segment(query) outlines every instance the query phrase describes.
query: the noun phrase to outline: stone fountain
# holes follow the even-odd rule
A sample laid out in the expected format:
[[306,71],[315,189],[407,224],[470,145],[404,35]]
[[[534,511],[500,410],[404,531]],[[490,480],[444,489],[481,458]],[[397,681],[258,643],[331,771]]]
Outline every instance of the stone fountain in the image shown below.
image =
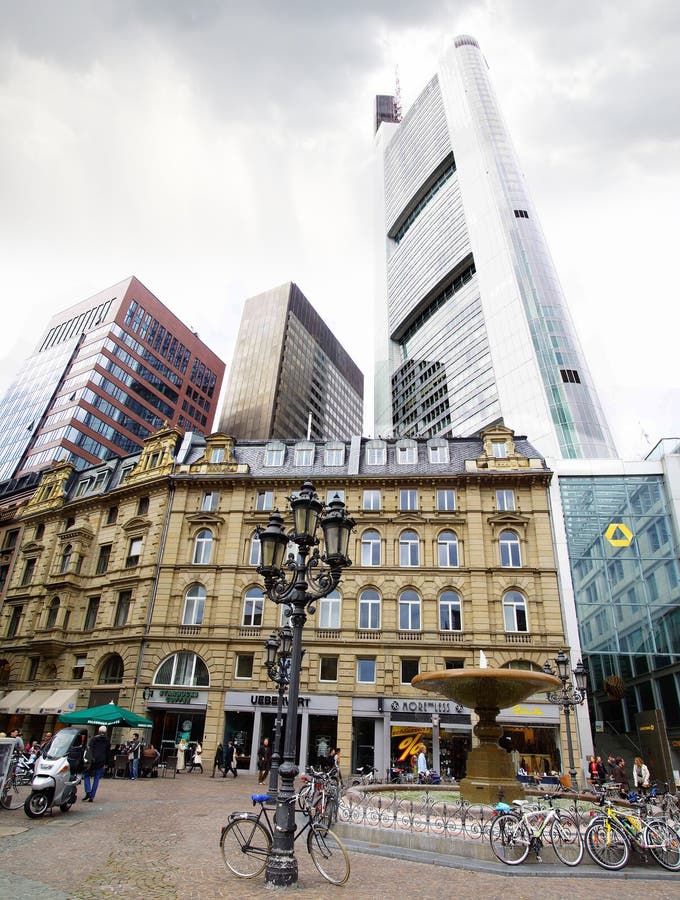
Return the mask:
[[494,804],[500,799],[507,803],[524,796],[524,787],[516,778],[510,755],[497,744],[504,730],[495,720],[500,710],[518,704],[533,694],[561,689],[561,683],[557,677],[541,672],[515,669],[469,668],[418,674],[412,681],[412,685],[419,689],[442,695],[474,710],[479,719],[473,730],[480,744],[470,751],[467,758],[467,774],[460,784],[461,796],[470,803]]

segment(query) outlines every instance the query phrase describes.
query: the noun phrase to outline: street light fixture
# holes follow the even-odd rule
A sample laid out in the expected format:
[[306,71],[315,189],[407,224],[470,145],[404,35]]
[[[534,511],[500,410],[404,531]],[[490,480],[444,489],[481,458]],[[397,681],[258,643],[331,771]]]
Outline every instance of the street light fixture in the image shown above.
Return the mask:
[[[308,614],[313,614],[315,601],[326,596],[338,586],[343,568],[352,564],[347,555],[350,536],[356,522],[347,515],[344,504],[337,494],[326,508],[319,499],[311,482],[306,481],[298,493],[289,499],[294,528],[286,534],[283,517],[277,510],[271,514],[266,528],[258,530],[261,550],[261,565],[256,569],[264,578],[266,594],[273,602],[287,606],[293,634],[290,661],[288,712],[286,722],[283,761],[279,769],[280,787],[278,791],[272,847],[267,859],[266,881],[277,886],[288,886],[298,881],[298,866],[294,851],[295,819],[295,778],[299,771],[295,763],[297,738],[296,729],[302,647],[302,630]],[[319,525],[323,531],[325,552],[321,555],[318,548],[319,540],[316,534]],[[297,546],[297,555],[286,553],[289,542]]]
[[274,742],[271,763],[268,793],[276,800],[278,793],[278,776],[281,759],[280,751],[281,747],[281,733],[283,721],[283,699],[289,682],[290,668],[290,657],[292,646],[293,634],[290,626],[286,625],[277,632],[272,632],[270,636],[265,642],[265,664],[269,677],[277,686],[278,695]]
[[561,648],[554,661],[557,670],[555,674],[549,661],[545,662],[543,669],[546,674],[552,675],[556,674],[562,683],[561,691],[547,692],[547,697],[550,702],[561,706],[564,712],[569,762],[569,773],[571,778],[572,786],[576,787],[576,773],[570,724],[571,708],[580,705],[586,699],[588,673],[580,660],[572,671],[570,680],[569,669],[569,659]]

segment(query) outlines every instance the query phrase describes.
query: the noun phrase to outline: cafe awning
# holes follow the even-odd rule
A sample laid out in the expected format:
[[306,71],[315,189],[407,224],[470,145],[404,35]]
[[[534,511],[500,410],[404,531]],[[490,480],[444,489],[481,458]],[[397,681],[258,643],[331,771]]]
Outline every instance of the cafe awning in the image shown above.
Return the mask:
[[0,713],[5,713],[14,714],[22,700],[28,696],[31,692],[25,689],[11,691],[0,700]]
[[45,690],[39,690],[30,692],[17,706],[17,712],[20,714],[40,714],[40,710],[46,700],[52,696],[53,691],[49,689]]
[[48,697],[38,711],[41,714],[60,714],[74,711],[76,706],[78,689],[62,689],[54,692]]

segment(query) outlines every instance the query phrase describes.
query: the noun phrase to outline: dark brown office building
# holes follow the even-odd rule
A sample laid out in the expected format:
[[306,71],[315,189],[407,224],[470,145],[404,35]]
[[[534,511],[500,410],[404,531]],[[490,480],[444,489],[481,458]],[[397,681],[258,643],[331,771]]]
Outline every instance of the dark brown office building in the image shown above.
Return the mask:
[[80,468],[114,457],[134,453],[147,437],[166,423],[191,431],[211,433],[226,364],[133,276],[52,317],[33,354],[28,358],[0,404],[0,482],[45,468],[57,459],[68,459]]
[[293,439],[309,436],[314,440],[340,439],[362,432],[363,398],[363,375],[356,365],[296,285],[289,282],[246,300],[222,409],[220,430],[241,440],[274,438]]

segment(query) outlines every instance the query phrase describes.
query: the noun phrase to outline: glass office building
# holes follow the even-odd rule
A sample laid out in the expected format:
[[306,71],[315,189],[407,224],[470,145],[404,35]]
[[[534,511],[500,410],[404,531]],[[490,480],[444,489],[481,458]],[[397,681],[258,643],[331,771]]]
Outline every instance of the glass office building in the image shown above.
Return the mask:
[[363,401],[363,374],[297,286],[290,282],[248,299],[245,303],[221,413],[220,430],[241,440],[257,440],[270,438],[295,439],[308,436],[315,440],[342,439],[362,431]]
[[435,74],[400,122],[395,121],[383,94],[376,105],[377,294],[375,412],[375,433],[409,436],[470,434],[499,420],[531,438],[545,455],[556,458],[615,458],[614,445],[581,350],[541,227],[492,87],[480,48],[475,39],[460,35],[443,58]]

